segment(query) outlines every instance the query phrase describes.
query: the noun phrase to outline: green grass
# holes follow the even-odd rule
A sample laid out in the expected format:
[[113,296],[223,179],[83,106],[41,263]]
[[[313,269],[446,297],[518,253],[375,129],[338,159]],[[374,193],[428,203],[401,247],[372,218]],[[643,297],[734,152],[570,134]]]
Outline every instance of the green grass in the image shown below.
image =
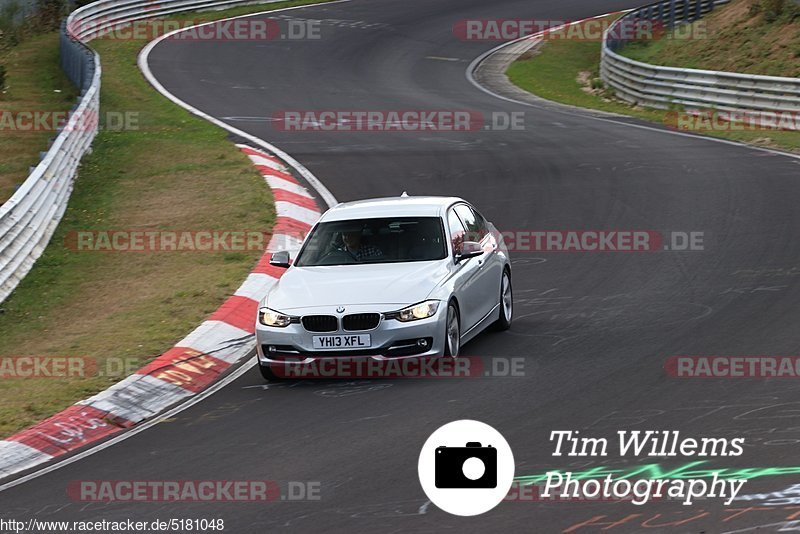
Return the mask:
[[[632,106],[616,98],[607,90],[588,92],[588,81],[599,77],[600,43],[577,40],[559,39],[544,42],[537,52],[527,53],[509,67],[507,74],[512,83],[543,98],[565,104],[627,115],[663,124],[674,112]],[[702,130],[697,133],[753,144],[778,148],[793,151],[800,151],[800,133],[788,131],[714,131]]]
[[[541,53],[525,54],[508,68],[507,74],[512,83],[530,92],[549,100],[582,107],[586,107],[610,112],[624,113],[631,107],[608,98],[596,96],[585,91],[583,85],[578,82],[579,73],[586,73],[588,79],[595,79],[599,77],[600,42],[559,39],[545,42],[542,46]],[[660,116],[659,112],[646,110],[640,112],[654,120]]]
[[[125,358],[135,369],[173,346],[218,307],[240,285],[262,253],[258,251],[238,252],[123,253],[77,252],[65,247],[65,239],[70,231],[136,229],[199,230],[269,230],[275,218],[274,207],[269,189],[247,158],[227,138],[227,133],[179,108],[153,90],[136,67],[136,56],[146,41],[100,40],[91,43],[100,53],[103,72],[101,99],[102,111],[138,113],[138,130],[102,131],[84,160],[65,216],[41,259],[8,300],[0,305],[0,356],[52,356],[96,358],[102,364],[110,358]],[[0,379],[0,436],[6,436],[109,386],[123,376],[58,379]],[[290,2],[185,16],[185,20],[206,20],[312,2]]]
[[[27,112],[66,112],[74,104],[77,92],[59,67],[59,40],[57,31],[44,34],[32,36],[17,46],[0,52],[0,64],[6,67],[6,91],[0,94],[0,110],[7,120]],[[22,131],[9,128],[18,121],[2,120],[0,128],[0,204],[8,200],[18,186],[28,177],[30,167],[39,163],[39,153],[46,150],[49,138],[56,136],[55,131]]]
[[702,19],[677,31],[677,35],[668,34],[662,39],[635,42],[622,49],[621,54],[632,59],[653,64],[774,76],[800,77],[800,7],[787,0],[780,15],[769,16],[758,0],[735,0],[729,4],[719,7]]

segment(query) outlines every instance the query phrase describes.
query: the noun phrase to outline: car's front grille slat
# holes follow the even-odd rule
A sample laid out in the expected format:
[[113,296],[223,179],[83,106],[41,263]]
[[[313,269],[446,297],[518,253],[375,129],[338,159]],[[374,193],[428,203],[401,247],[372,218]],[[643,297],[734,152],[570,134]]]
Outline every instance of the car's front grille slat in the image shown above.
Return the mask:
[[302,317],[302,323],[305,329],[310,332],[334,332],[338,330],[338,321],[336,317],[331,315],[310,315]]
[[360,331],[371,330],[377,327],[380,321],[380,314],[376,313],[360,313],[356,314],[345,315],[342,320],[343,329],[347,331]]

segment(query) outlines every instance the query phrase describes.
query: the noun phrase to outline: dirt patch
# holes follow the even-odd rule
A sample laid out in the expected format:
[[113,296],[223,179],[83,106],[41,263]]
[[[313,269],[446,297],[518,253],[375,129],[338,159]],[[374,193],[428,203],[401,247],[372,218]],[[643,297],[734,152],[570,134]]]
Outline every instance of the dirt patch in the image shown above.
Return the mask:
[[600,79],[594,76],[592,72],[588,71],[579,71],[576,80],[580,86],[582,91],[588,94],[599,96],[604,93],[604,88]]

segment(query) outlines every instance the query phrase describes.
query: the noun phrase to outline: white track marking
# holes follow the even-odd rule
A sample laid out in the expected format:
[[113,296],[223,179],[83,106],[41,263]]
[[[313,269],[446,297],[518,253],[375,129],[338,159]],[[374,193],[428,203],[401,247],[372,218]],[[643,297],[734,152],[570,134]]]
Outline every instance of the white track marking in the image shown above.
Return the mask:
[[[0,455],[4,460],[9,459],[14,459],[13,467],[17,470],[25,469],[50,460],[53,456],[19,442],[2,440],[0,443]],[[0,468],[0,476],[7,476],[13,474],[13,472],[8,472],[4,469]]]
[[320,218],[320,213],[316,210],[312,210],[287,201],[275,201],[277,216],[283,216],[312,225]]
[[149,375],[133,374],[105,390],[90,398],[78,402],[77,405],[90,406],[96,409],[121,417],[133,423],[138,423],[157,414],[169,406],[173,405],[182,399],[194,395],[191,391],[171,383]]
[[193,397],[182,404],[155,418],[82,452],[61,460],[54,464],[24,476],[0,486],[0,492],[4,491],[49,473],[92,455],[129,438],[159,423],[163,420],[173,417],[181,412],[198,403],[239,378],[256,365],[257,359],[253,357],[235,371],[203,392]]
[[[271,10],[232,17],[180,29],[164,35],[146,45],[138,56],[138,64],[145,77],[156,90],[177,105],[202,118],[273,153],[289,165],[304,178],[330,208],[338,203],[328,189],[306,168],[287,153],[265,141],[231,126],[182,101],[167,91],[157,80],[152,73],[147,62],[150,51],[163,40],[177,33],[224,21],[304,8],[348,2],[351,0],[334,0],[336,1]],[[165,413],[156,417],[99,444],[78,453],[59,460],[55,463],[0,486],[0,492],[7,490],[88,457],[146,430],[165,419],[172,417],[205,399],[239,378],[256,365],[256,358],[252,358],[222,380]],[[0,441],[0,445],[14,442]]]
[[308,191],[302,186],[288,181],[281,178],[277,178],[272,176],[264,176],[264,177],[271,189],[279,189],[294,193],[307,198],[312,198]]
[[[614,117],[636,119],[635,117],[564,104],[537,97],[548,103],[565,109],[546,108],[546,110],[571,116],[578,116],[587,119],[611,123],[622,126],[637,128],[669,135],[673,135],[713,142],[720,143],[800,160],[800,155],[778,150],[756,146],[734,141],[684,132],[675,131],[641,124],[630,123],[614,119]],[[471,62],[466,71],[466,77],[469,82],[478,89],[491,96],[505,101],[529,107],[540,108],[532,103],[504,96],[494,92],[480,84],[474,77],[474,72],[481,63],[489,57],[504,48],[526,39],[534,39],[544,32],[539,33],[519,38],[502,44],[480,55]],[[572,22],[570,25],[608,16],[614,13],[609,13]],[[589,113],[604,115],[606,117],[593,115]],[[569,107],[576,111],[568,111]]]
[[[253,334],[225,322],[214,320],[207,320],[182,340],[176,343],[176,347],[193,349],[201,353],[205,353],[231,364],[238,360],[241,356],[242,347],[235,347],[228,349],[223,348],[232,340],[245,338]],[[253,320],[255,325],[255,316]]]
[[260,273],[251,273],[240,287],[235,293],[235,296],[243,296],[259,302],[262,300],[267,293],[277,281],[277,279],[268,275]]
[[176,34],[221,22],[266,14],[318,6],[345,3],[352,0],[337,0],[320,4],[313,4],[247,14],[218,20],[179,29],[163,35],[147,44],[141,51],[137,60],[140,69],[147,80],[158,92],[173,102],[191,113],[204,119],[273,153],[296,170],[317,192],[325,203],[331,208],[338,203],[336,199],[324,185],[307,169],[300,163],[288,154],[277,147],[263,140],[236,128],[206,113],[181,100],[165,89],[163,85],[156,79],[151,70],[148,63],[149,54],[160,42]]
[[287,168],[283,165],[270,159],[261,156],[253,155],[248,155],[251,161],[256,165],[262,165],[273,169],[277,171],[287,172]]

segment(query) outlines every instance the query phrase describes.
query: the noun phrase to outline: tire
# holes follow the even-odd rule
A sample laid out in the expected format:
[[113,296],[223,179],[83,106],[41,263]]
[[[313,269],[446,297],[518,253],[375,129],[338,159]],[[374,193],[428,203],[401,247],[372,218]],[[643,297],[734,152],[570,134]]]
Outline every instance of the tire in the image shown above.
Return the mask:
[[270,381],[278,381],[283,379],[275,373],[270,365],[264,365],[259,362],[258,366],[262,376],[265,380]]
[[500,297],[499,301],[500,315],[498,319],[493,325],[496,331],[504,331],[510,328],[513,316],[513,289],[512,289],[510,273],[508,270],[504,270],[501,280],[500,287]]
[[460,346],[460,321],[457,307],[454,302],[449,302],[448,307],[445,327],[444,348],[444,356],[455,358],[458,357]]

